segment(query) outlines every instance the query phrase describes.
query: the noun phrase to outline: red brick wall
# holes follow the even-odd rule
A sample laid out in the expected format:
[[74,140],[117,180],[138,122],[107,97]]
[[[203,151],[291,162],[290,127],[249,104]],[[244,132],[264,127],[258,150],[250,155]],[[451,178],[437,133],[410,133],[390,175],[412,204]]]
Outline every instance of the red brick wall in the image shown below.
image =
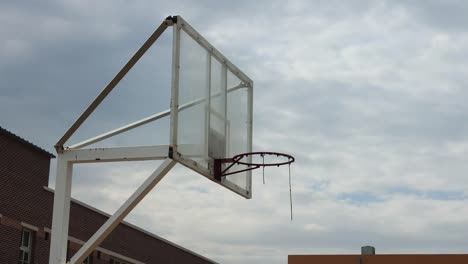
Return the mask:
[[45,196],[42,187],[48,185],[50,158],[44,154],[23,144],[16,141],[14,137],[0,133],[0,214],[16,219],[21,222],[32,223],[38,226],[50,226],[52,205],[50,201],[49,197]]
[[40,230],[36,232],[36,235],[33,247],[34,258],[34,262],[39,264],[39,263],[43,264],[41,263],[47,264],[49,261],[50,236],[50,234],[47,241],[45,237],[45,233],[43,229],[40,229]]
[[412,255],[410,254],[406,255],[401,255],[330,255],[292,255],[288,256],[288,263],[291,264],[354,264],[358,263],[365,264],[442,264],[440,263],[448,264],[464,264],[468,263],[468,255],[456,254],[432,254],[420,255],[416,254]]
[[20,236],[21,232],[11,227],[0,224],[0,263],[17,263],[19,258]]
[[[33,255],[34,263],[41,264],[48,263],[50,239],[46,240],[44,228],[51,228],[53,204],[53,193],[44,189],[48,184],[50,157],[44,153],[11,136],[0,131],[0,213],[4,216],[0,222],[0,264],[7,263],[18,263],[22,221],[39,229],[34,236]],[[136,260],[147,263],[213,263],[197,256],[137,230],[126,225],[119,225],[103,243],[101,247]],[[85,241],[106,221],[107,217],[76,203],[72,203],[70,218],[70,236]],[[93,264],[105,263],[109,263],[109,256],[101,253],[102,259],[98,260],[95,255]],[[80,246],[75,244],[69,253],[71,257]]]

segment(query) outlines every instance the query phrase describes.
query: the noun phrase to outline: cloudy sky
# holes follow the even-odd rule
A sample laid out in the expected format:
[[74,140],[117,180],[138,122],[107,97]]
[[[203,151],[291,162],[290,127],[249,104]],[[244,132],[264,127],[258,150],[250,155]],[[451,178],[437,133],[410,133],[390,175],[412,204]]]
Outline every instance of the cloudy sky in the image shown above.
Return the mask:
[[[0,125],[50,151],[58,139],[167,15],[181,15],[221,51],[254,80],[254,150],[281,151],[295,155],[296,161],[292,168],[294,212],[294,222],[289,220],[289,196],[287,168],[265,170],[267,185],[262,184],[261,171],[254,173],[253,199],[246,200],[179,165],[166,177],[126,220],[220,263],[287,263],[287,254],[356,254],[362,245],[374,245],[379,253],[467,253],[468,235],[468,111],[465,75],[468,70],[468,3],[462,0],[392,1],[229,1],[35,1],[2,1],[0,7]],[[169,108],[171,46],[172,33],[169,29],[90,119],[68,143],[72,143]],[[104,165],[79,165],[74,176],[73,196],[111,214],[157,166],[157,161]],[[101,143],[105,146],[125,146],[147,144],[168,144],[168,119]],[[53,162],[51,177],[52,187],[55,178]]]

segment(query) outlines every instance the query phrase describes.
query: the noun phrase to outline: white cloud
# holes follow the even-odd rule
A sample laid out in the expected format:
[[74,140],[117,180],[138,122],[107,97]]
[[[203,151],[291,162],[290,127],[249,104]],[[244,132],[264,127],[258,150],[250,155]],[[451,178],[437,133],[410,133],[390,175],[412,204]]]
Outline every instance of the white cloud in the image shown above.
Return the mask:
[[[467,241],[466,214],[467,202],[466,155],[468,151],[466,119],[467,115],[465,82],[467,34],[459,14],[466,6],[444,4],[444,15],[437,11],[438,5],[387,1],[337,1],[241,2],[234,4],[207,2],[192,4],[139,3],[130,7],[119,4],[73,1],[60,3],[56,13],[42,13],[22,6],[11,8],[17,15],[0,16],[14,26],[0,28],[0,56],[11,58],[0,63],[0,67],[12,87],[28,86],[22,79],[25,71],[30,73],[32,87],[52,98],[34,97],[25,101],[41,108],[37,98],[43,98],[43,122],[51,124],[50,133],[29,135],[50,146],[70,122],[113,72],[126,57],[165,16],[180,13],[255,81],[255,104],[254,147],[259,150],[283,151],[295,155],[297,159],[292,168],[294,222],[289,221],[289,194],[287,172],[284,168],[266,170],[267,185],[261,185],[261,171],[255,171],[253,200],[245,200],[182,167],[176,167],[128,218],[133,223],[222,263],[284,263],[288,254],[357,253],[363,244],[376,245],[378,253],[460,253]],[[76,197],[111,213],[157,165],[157,163],[98,167],[96,176],[90,176],[87,168],[80,171],[74,186]],[[0,97],[3,106],[20,105],[25,111],[34,112],[19,99],[32,90],[5,88],[5,94]],[[37,58],[45,63],[42,68],[60,69],[59,75],[35,75],[27,63],[9,60],[14,57]],[[127,111],[115,106],[103,112],[101,122],[109,125],[124,114],[139,116],[134,108]],[[139,103],[148,98],[122,93],[118,99]],[[136,138],[155,137],[155,131],[138,131]],[[30,15],[37,20],[37,32],[24,18]],[[49,105],[66,101],[69,108],[51,109]],[[2,127],[19,122],[2,115]],[[66,42],[67,50],[58,55],[46,47],[61,48]],[[41,120],[39,116],[17,112],[20,117]],[[64,91],[78,91],[73,103]],[[67,81],[72,76],[76,82],[55,81],[61,76]],[[70,55],[85,65],[70,63]],[[128,143],[127,139],[120,138],[113,143]],[[40,52],[34,43],[42,42]],[[78,77],[68,71],[81,72]]]

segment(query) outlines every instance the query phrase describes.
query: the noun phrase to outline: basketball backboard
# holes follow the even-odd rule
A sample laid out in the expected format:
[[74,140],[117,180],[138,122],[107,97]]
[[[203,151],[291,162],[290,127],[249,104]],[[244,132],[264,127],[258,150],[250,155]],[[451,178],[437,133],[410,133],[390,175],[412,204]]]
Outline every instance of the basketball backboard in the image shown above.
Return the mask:
[[[233,157],[238,154],[252,151],[252,109],[253,81],[234,65],[184,20],[179,15],[173,27],[173,56],[171,110],[171,152],[173,159],[199,173],[246,198],[251,198],[251,172],[247,171],[238,173],[216,180],[214,176],[214,160]],[[243,170],[242,165],[236,165],[229,169],[234,171]]]

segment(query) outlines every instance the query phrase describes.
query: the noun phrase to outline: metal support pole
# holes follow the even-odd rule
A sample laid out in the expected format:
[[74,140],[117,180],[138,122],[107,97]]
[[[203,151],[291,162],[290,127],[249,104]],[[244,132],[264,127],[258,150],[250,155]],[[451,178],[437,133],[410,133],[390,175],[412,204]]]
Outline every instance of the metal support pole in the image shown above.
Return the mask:
[[70,260],[70,264],[75,264],[82,263],[87,256],[110,234],[131,211],[154,187],[173,167],[177,163],[171,159],[166,159],[155,172],[153,172],[150,176],[132,195],[101,227],[80,249]]
[[57,154],[57,164],[56,179],[54,199],[51,242],[50,253],[50,264],[63,264],[66,262],[69,220],[71,194],[72,176],[72,172],[73,164],[66,159],[63,154]]
[[170,122],[170,144],[173,149],[173,151],[177,151],[177,136],[178,120],[179,102],[178,97],[179,83],[180,61],[180,40],[181,30],[180,25],[176,23],[173,26],[173,41],[172,56],[171,89],[171,100],[170,111],[171,115]]

